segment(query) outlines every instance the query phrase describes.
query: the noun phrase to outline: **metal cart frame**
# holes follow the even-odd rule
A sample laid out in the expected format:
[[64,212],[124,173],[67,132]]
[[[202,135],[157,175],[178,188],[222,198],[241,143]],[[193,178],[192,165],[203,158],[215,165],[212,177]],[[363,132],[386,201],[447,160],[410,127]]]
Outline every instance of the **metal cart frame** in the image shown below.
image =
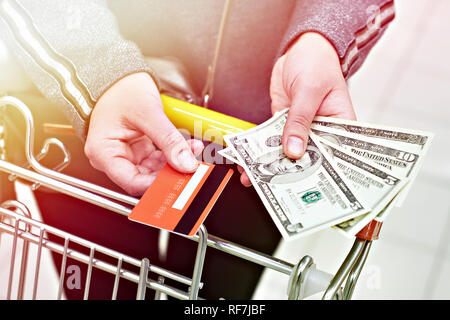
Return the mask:
[[[144,299],[147,288],[156,291],[155,299],[159,299],[162,293],[178,299],[200,299],[199,292],[203,285],[201,278],[205,255],[208,246],[224,252],[285,274],[289,276],[287,299],[305,299],[304,288],[309,282],[314,280],[311,274],[316,269],[312,257],[305,256],[294,264],[208,234],[206,228],[202,225],[195,236],[187,238],[198,243],[196,257],[191,278],[173,272],[152,264],[147,258],[139,260],[91,242],[32,219],[28,207],[16,200],[9,200],[0,205],[0,241],[2,234],[13,236],[7,294],[7,299],[11,299],[17,248],[19,238],[23,243],[18,282],[17,299],[23,299],[28,259],[29,245],[36,246],[38,252],[36,256],[32,299],[36,299],[39,277],[42,249],[47,249],[62,256],[62,262],[57,299],[62,297],[67,258],[72,258],[87,265],[88,269],[84,291],[84,299],[88,299],[93,267],[115,275],[114,287],[111,297],[116,300],[119,282],[125,280],[137,283],[136,299]],[[19,179],[32,183],[32,190],[38,189],[41,185],[56,191],[107,209],[112,212],[127,216],[131,213],[131,208],[138,203],[137,199],[61,173],[70,161],[70,156],[62,142],[55,138],[46,139],[39,155],[34,156],[34,124],[33,117],[28,107],[16,97],[6,96],[0,98],[0,115],[3,108],[12,107],[20,111],[26,120],[25,153],[28,163],[22,167],[5,160],[5,128],[0,121],[0,170],[8,174],[10,180]],[[380,225],[371,223],[357,236],[351,249],[337,272],[323,288],[323,299],[350,299],[371,247],[372,241],[376,239]],[[51,144],[63,151],[64,159],[55,169],[46,168],[38,162],[49,152]],[[117,260],[116,265],[104,261],[94,256],[97,251]],[[75,243],[89,250],[89,255],[69,248],[69,243]],[[187,287],[183,290],[165,284],[165,279],[171,279]],[[49,240],[49,234],[64,239],[64,246]],[[139,272],[131,271],[124,267],[124,263],[139,268]],[[156,275],[157,279],[149,278],[149,272]]]

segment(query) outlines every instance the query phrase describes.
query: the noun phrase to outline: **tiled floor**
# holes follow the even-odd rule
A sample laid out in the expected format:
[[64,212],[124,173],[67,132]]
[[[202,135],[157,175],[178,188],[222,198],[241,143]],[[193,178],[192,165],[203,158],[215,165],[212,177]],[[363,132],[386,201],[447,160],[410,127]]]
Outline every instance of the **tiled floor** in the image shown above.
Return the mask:
[[[450,29],[450,0],[396,0],[397,15],[395,20],[369,56],[364,66],[350,81],[350,89],[354,105],[361,121],[379,123],[434,132],[435,136],[423,167],[402,208],[396,209],[383,226],[380,240],[374,242],[354,294],[354,299],[450,299],[450,235],[447,231],[450,227],[450,125],[450,40],[448,36]],[[312,255],[319,269],[335,274],[352,243],[332,230],[326,230],[309,238],[290,243],[281,243],[276,255],[293,263],[306,254]],[[271,271],[266,271],[254,296],[255,299],[285,299],[288,277]],[[311,298],[321,298],[317,295]]]

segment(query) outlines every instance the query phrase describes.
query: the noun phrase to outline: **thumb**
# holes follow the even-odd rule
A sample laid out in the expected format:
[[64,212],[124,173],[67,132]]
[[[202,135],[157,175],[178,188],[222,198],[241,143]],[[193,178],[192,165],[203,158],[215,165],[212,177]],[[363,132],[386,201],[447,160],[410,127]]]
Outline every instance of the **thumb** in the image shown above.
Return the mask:
[[151,123],[143,120],[139,128],[144,134],[148,136],[163,153],[170,165],[175,169],[181,172],[190,173],[195,171],[198,166],[198,162],[192,150],[193,148],[195,150],[194,146],[187,142],[183,136],[168,119],[162,110],[158,108],[155,112],[153,112]]
[[288,115],[283,134],[283,150],[287,157],[294,159],[299,159],[304,153],[306,149],[309,137],[309,132],[311,124],[317,112],[326,93],[322,88],[317,87],[313,87],[306,85],[299,88],[293,87],[292,103],[288,113]]

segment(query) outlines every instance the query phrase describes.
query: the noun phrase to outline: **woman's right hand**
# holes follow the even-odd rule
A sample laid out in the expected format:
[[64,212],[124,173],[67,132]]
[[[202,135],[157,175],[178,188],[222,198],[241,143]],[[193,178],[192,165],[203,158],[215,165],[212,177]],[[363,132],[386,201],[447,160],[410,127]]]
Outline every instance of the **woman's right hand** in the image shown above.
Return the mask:
[[194,172],[198,166],[198,162],[196,158],[203,150],[203,143],[198,140],[192,140],[186,141],[183,136],[168,119],[164,113],[161,99],[156,85],[151,77],[146,73],[136,73],[127,76],[117,82],[101,96],[92,112],[85,147],[85,153],[93,167],[103,172],[115,183],[131,195],[136,196],[142,195],[153,181],[167,161],[175,169],[181,172],[188,173]]

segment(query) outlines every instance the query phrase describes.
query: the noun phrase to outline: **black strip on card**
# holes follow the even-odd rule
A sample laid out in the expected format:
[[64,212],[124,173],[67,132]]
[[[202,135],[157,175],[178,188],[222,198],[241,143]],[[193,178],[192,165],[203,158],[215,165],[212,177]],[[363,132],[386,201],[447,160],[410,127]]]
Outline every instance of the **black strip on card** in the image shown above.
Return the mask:
[[192,229],[195,225],[205,209],[211,200],[214,194],[217,190],[224,179],[229,170],[226,166],[215,165],[213,169],[203,185],[185,213],[178,223],[173,231],[178,233],[185,234],[189,234]]

